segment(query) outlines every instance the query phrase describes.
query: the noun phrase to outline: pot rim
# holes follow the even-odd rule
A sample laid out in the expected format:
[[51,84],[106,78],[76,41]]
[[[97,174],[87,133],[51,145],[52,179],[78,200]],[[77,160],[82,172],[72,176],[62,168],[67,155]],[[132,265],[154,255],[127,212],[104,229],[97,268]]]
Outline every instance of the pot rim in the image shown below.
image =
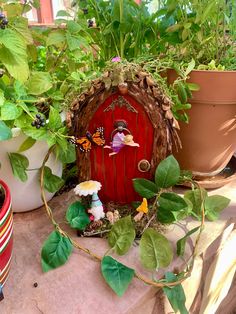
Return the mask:
[[[236,70],[205,70],[193,69],[189,74],[190,76],[192,72],[197,73],[197,72],[201,73],[230,73],[234,74],[235,73],[236,75]],[[176,71],[172,68],[167,69],[170,71]]]
[[189,73],[191,76],[191,72],[194,72],[197,73],[195,72],[204,73],[202,72],[207,73],[205,72],[210,73],[235,73],[236,75],[236,70],[202,70],[194,69]]
[[5,193],[5,197],[2,207],[0,209],[0,220],[3,218],[6,213],[9,208],[11,203],[11,199],[10,190],[8,186],[5,182],[0,179],[0,184],[3,188]]

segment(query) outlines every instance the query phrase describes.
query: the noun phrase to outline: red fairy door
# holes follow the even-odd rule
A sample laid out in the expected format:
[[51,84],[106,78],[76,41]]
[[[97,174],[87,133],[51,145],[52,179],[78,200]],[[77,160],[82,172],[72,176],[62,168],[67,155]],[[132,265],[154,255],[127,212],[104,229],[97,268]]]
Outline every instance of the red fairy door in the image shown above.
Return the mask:
[[115,94],[108,98],[97,110],[89,124],[89,131],[92,133],[98,127],[104,127],[104,134],[107,146],[111,144],[111,139],[118,133],[117,126],[120,121],[125,122],[127,130],[123,130],[123,135],[132,134],[134,142],[139,144],[139,147],[125,145],[116,155],[108,156],[113,151],[109,148],[99,147],[94,145],[90,152],[91,168],[91,179],[96,180],[102,183],[102,190],[98,193],[104,202],[111,201],[122,203],[128,203],[140,199],[133,188],[132,179],[140,177],[150,179],[149,164],[152,158],[154,130],[152,124],[143,107],[129,95],[122,96]]

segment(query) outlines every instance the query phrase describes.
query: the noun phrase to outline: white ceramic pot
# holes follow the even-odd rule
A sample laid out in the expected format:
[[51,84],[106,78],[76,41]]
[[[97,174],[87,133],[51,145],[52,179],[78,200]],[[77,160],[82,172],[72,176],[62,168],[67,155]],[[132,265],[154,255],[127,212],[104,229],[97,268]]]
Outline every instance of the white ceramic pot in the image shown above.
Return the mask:
[[[8,153],[16,153],[21,145],[25,140],[26,136],[22,134],[19,135],[9,140],[0,142],[0,161],[1,165],[0,172],[0,178],[6,182],[9,187],[11,191],[12,197],[12,207],[14,212],[22,212],[29,211],[35,209],[39,207],[43,204],[41,197],[39,178],[39,170],[35,170],[27,171],[28,179],[26,182],[21,182],[18,178],[14,178],[8,156]],[[25,151],[21,153],[27,157],[29,161],[29,169],[39,169],[48,150],[48,146],[46,142],[42,141],[37,141],[30,149]],[[51,169],[53,174],[60,176],[62,175],[62,163],[58,161],[52,153],[46,165]],[[46,192],[46,197],[48,201],[53,197],[54,193]]]

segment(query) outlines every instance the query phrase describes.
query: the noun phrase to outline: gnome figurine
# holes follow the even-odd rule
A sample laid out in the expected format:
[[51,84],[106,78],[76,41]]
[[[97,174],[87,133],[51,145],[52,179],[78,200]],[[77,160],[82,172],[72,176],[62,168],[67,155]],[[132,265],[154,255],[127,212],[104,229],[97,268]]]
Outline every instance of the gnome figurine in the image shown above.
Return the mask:
[[94,221],[97,221],[105,217],[105,215],[103,205],[99,198],[97,193],[93,193],[92,196],[91,208],[87,211],[94,216]]

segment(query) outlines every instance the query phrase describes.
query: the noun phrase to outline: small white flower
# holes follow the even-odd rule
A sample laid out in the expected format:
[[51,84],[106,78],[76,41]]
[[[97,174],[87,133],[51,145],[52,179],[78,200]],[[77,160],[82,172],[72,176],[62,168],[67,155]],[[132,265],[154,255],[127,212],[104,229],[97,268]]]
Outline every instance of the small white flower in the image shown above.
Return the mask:
[[92,195],[93,193],[97,193],[101,188],[102,187],[101,183],[97,181],[89,180],[90,181],[85,181],[77,185],[74,189],[75,194],[82,196]]

